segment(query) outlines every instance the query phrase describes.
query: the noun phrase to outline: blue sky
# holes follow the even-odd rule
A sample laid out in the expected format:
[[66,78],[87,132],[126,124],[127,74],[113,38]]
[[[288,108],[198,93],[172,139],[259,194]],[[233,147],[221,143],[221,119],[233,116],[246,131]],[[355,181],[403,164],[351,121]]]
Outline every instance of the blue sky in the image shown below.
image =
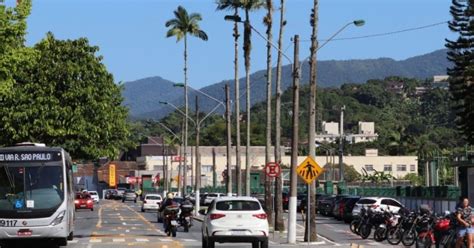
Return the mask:
[[[226,12],[215,12],[215,0],[33,0],[32,13],[28,21],[28,30],[27,45],[33,45],[44,37],[46,32],[52,31],[58,39],[74,39],[80,37],[87,37],[91,44],[101,47],[99,54],[104,56],[104,62],[117,81],[125,82],[152,76],[159,76],[177,82],[183,82],[183,44],[165,36],[167,30],[163,23],[174,16],[172,12],[180,4],[190,12],[198,12],[204,17],[200,27],[209,35],[209,41],[205,42],[191,37],[189,44],[189,84],[194,87],[201,87],[224,80],[233,78],[233,50],[232,23],[222,20]],[[355,19],[365,19],[366,25],[358,28],[351,26],[337,37],[353,37],[400,30],[450,20],[448,0],[320,0],[320,17],[318,38],[323,39],[328,37],[345,24]],[[331,42],[318,52],[318,60],[339,60],[387,57],[399,60],[444,48],[444,39],[454,37],[445,24],[431,28],[382,37]],[[290,37],[298,33],[302,40],[300,58],[308,57],[309,51],[309,42],[303,42],[310,37],[309,15],[312,4],[312,0],[286,0],[286,18],[288,23],[285,29],[284,47],[291,57]],[[253,34],[252,72],[266,68],[266,42],[255,34]],[[252,24],[264,34],[265,28],[261,22],[266,11],[262,10],[251,14]],[[240,76],[244,76],[242,51],[240,47]],[[278,26],[274,24],[274,38],[277,38]],[[278,23],[279,12],[275,11],[275,23]],[[8,5],[14,4],[14,0],[7,0]],[[276,0],[275,5],[277,9],[280,1]],[[276,54],[274,50],[273,57],[276,62]]]

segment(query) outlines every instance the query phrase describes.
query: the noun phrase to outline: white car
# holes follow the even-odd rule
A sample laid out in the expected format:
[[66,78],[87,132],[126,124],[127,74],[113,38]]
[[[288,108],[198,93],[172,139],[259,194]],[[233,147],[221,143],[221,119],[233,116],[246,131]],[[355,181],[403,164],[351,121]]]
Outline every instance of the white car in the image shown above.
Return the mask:
[[363,197],[356,203],[352,211],[352,215],[354,216],[359,215],[360,212],[362,208],[371,208],[374,210],[379,211],[383,211],[387,210],[393,213],[398,213],[401,208],[405,207],[399,202],[396,199],[384,197]]
[[253,247],[258,247],[259,243],[261,248],[268,248],[268,241],[269,229],[267,216],[260,203],[255,197],[221,197],[215,199],[206,211],[201,209],[200,213],[205,215],[202,225],[202,247],[214,248],[216,242],[223,243],[229,242],[232,243],[244,243],[249,242],[253,244]]
[[153,210],[157,211],[162,203],[162,199],[161,195],[157,194],[147,194],[144,199],[142,203],[141,212],[145,212],[147,210]]
[[208,193],[205,198],[204,201],[204,205],[208,205],[215,199],[223,196],[226,194],[220,193]]
[[99,203],[99,199],[100,199],[97,191],[88,191],[89,195],[90,193],[91,198],[94,202],[95,203]]

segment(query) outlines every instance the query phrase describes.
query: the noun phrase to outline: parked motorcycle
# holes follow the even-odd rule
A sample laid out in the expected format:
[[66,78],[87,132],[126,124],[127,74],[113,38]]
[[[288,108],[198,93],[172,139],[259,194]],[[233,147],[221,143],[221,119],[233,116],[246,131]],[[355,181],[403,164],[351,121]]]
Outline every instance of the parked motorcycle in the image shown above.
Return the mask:
[[378,226],[376,228],[374,232],[374,240],[378,242],[381,242],[387,239],[388,234],[388,230],[391,229],[395,228],[398,224],[398,219],[399,221],[400,216],[394,214],[389,211],[385,211],[383,214],[383,223],[382,223]]

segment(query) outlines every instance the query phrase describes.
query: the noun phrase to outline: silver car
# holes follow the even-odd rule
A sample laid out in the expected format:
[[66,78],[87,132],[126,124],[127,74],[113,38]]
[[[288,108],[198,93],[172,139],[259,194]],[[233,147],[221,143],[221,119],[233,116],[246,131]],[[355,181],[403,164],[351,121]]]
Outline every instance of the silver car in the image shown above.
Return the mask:
[[137,196],[136,193],[132,190],[126,190],[124,194],[123,193],[122,202],[129,201],[134,201],[136,204],[137,200]]

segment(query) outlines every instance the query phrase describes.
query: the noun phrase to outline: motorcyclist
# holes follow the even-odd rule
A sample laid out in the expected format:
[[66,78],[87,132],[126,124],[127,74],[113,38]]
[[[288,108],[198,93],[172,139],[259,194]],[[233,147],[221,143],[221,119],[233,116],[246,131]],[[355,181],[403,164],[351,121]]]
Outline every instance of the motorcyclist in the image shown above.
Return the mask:
[[[174,196],[174,194],[170,192],[166,194],[168,195],[167,196],[165,200],[160,207],[158,211],[161,212],[163,212],[168,206],[177,205],[177,203],[173,200]],[[163,224],[164,230],[167,230],[167,225],[168,225],[167,221],[163,221]]]

